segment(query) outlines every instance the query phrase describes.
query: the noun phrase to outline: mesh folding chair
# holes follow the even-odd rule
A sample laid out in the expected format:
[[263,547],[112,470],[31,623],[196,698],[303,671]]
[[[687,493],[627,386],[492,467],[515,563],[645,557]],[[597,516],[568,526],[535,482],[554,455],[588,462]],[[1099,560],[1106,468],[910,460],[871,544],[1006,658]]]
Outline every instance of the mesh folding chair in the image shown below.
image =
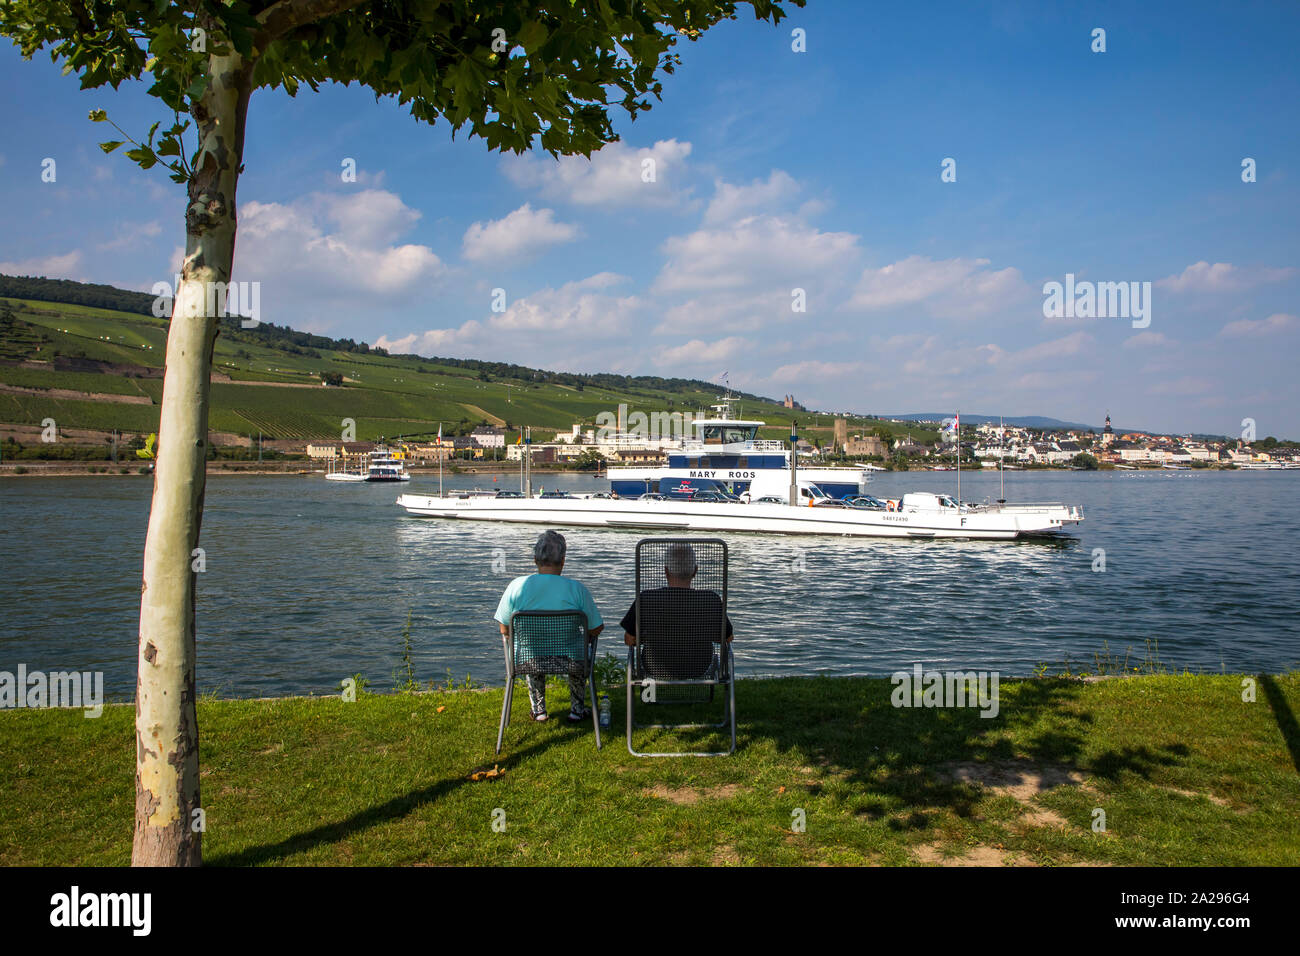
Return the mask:
[[[629,648],[627,675],[627,748],[634,756],[720,756],[734,753],[736,744],[734,661],[727,635],[728,549],[723,540],[657,537],[640,540],[636,549],[635,644]],[[730,726],[730,750],[712,752],[638,752],[633,745],[634,729],[662,729],[721,728]],[[668,724],[635,722],[635,709],[638,699],[645,706],[712,703],[717,689],[725,689],[723,720],[718,723]],[[666,569],[675,548],[689,546],[698,568],[689,588],[668,585]]]
[[507,680],[496,750],[500,754],[505,730],[509,723],[515,679],[531,675],[561,674],[586,678],[592,702],[591,708],[597,748],[601,748],[600,732],[593,671],[596,645],[588,639],[588,624],[585,614],[577,611],[518,611],[511,616],[509,640],[505,648]]

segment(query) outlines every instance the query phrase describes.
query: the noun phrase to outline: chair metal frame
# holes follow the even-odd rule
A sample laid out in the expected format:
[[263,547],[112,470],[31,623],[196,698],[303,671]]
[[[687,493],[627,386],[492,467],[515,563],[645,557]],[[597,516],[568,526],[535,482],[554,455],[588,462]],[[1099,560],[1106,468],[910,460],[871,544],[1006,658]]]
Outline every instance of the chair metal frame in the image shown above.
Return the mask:
[[[596,641],[589,637],[589,623],[584,613],[575,610],[555,611],[524,610],[515,612],[511,617],[508,638],[502,642],[506,658],[507,680],[497,741],[496,754],[501,752],[505,729],[509,726],[515,680],[528,674],[570,674],[570,670],[531,670],[520,674],[518,667],[522,662],[518,660],[519,646],[514,623],[519,619],[554,618],[572,618],[576,626],[577,636],[583,643],[581,659],[586,667],[586,679],[592,703],[591,711],[597,749],[602,747],[599,722],[599,713],[595,693],[595,661]],[[567,659],[572,660],[580,659],[569,655]],[[571,649],[578,650],[576,645]]]
[[[729,563],[729,554],[726,542],[717,538],[675,538],[655,537],[639,540],[635,551],[636,585],[635,595],[636,633],[633,646],[628,648],[626,736],[628,753],[640,757],[706,757],[731,755],[736,749],[736,723],[734,655],[726,634]],[[638,663],[642,633],[640,596],[643,592],[641,553],[644,547],[651,544],[657,547],[675,544],[722,546],[722,615],[719,652],[715,654],[710,670],[718,675],[714,678],[670,680],[654,678],[644,673],[644,665]],[[635,721],[634,702],[641,688],[648,686],[706,686],[710,688],[709,702],[713,701],[713,689],[723,684],[727,686],[723,719],[718,723],[664,724],[640,724]],[[730,726],[730,749],[725,751],[703,752],[680,751],[674,752],[640,752],[633,747],[633,734],[635,729],[717,729]]]

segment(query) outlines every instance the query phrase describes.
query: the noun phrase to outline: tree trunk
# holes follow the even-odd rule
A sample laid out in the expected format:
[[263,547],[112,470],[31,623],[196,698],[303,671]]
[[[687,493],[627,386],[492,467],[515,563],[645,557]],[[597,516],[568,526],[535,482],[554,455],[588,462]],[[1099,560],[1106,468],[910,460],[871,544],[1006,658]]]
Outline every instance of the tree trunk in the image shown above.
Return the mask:
[[195,589],[194,550],[198,545],[205,489],[210,370],[224,296],[212,297],[210,284],[231,281],[236,227],[235,200],[251,81],[251,64],[232,50],[227,56],[209,55],[209,85],[192,110],[199,142],[186,215],[186,252],[168,334],[153,496],[144,555],[136,701],[137,770],[135,823],[132,862],[136,866],[200,865],[202,860],[196,695]]

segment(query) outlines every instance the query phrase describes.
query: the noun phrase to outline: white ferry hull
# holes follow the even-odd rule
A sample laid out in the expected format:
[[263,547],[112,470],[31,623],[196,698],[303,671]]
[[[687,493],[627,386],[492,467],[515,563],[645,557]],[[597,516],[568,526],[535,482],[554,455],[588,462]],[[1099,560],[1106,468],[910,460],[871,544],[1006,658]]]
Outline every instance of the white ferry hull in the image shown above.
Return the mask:
[[[626,493],[634,493],[634,486],[644,485],[641,491],[655,491],[662,480],[717,481],[732,487],[738,492],[745,490],[761,474],[787,475],[787,469],[726,467],[716,468],[648,467],[610,466],[606,476],[613,486]],[[837,489],[844,494],[867,494],[871,478],[865,467],[799,467],[799,477],[827,489]]]
[[1062,505],[1024,505],[983,508],[891,512],[829,507],[797,507],[784,504],[752,504],[576,498],[526,499],[406,495],[396,500],[410,515],[448,519],[516,522],[575,526],[701,532],[721,531],[910,538],[1010,539],[1057,534],[1084,518],[1079,509]]

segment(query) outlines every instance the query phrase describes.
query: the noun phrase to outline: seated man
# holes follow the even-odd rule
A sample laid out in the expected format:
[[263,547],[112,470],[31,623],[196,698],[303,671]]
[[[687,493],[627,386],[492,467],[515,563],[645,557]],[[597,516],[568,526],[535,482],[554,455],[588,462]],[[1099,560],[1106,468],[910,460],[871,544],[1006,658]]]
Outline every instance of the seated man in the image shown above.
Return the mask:
[[[566,554],[565,537],[554,531],[546,531],[536,540],[534,557],[538,573],[515,578],[505,589],[494,617],[509,651],[511,617],[517,611],[580,611],[586,615],[589,639],[593,644],[603,629],[603,621],[587,588],[575,579],[562,577],[562,572]],[[576,722],[591,718],[591,709],[584,706],[586,679],[580,676],[569,675],[570,708],[569,721]],[[548,717],[545,698],[545,675],[526,675],[533,720],[544,721]]]
[[[637,644],[637,601],[641,602],[643,633],[639,639],[645,668],[650,677],[662,680],[697,680],[707,677],[714,660],[713,644],[720,639],[724,616],[721,598],[714,591],[693,589],[692,582],[698,570],[695,552],[688,544],[678,543],[670,546],[665,553],[665,575],[668,586],[641,593],[620,623],[625,633],[624,640],[629,647]],[[733,627],[729,618],[725,618],[726,641],[732,641]]]

